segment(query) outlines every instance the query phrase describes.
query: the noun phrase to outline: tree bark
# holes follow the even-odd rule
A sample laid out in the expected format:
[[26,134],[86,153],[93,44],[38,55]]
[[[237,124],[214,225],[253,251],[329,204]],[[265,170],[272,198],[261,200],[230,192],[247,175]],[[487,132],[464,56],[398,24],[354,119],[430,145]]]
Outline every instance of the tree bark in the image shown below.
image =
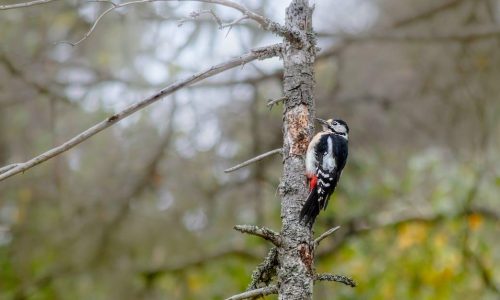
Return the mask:
[[293,0],[286,11],[286,28],[300,34],[301,41],[297,42],[285,39],[283,52],[284,74],[284,94],[286,98],[284,102],[284,121],[283,125],[284,143],[283,151],[284,163],[284,171],[280,187],[280,192],[282,204],[281,215],[283,225],[281,233],[282,243],[278,254],[279,264],[278,275],[279,299],[312,299],[312,292],[314,279],[313,270],[313,258],[312,229],[299,223],[299,214],[307,195],[305,171],[305,154],[314,129],[314,101],[313,97],[314,79],[313,65],[316,53],[315,41],[311,22],[312,10],[308,0]]

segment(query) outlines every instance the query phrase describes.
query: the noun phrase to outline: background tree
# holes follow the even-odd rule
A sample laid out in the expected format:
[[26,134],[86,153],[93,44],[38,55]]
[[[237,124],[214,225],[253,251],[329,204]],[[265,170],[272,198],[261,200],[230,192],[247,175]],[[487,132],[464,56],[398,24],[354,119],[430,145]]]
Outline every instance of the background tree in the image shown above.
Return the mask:
[[[359,285],[355,290],[322,283],[315,287],[316,298],[383,298],[440,299],[478,297],[486,300],[498,298],[498,210],[498,75],[498,1],[317,1],[313,19],[320,49],[315,64],[317,116],[339,116],[349,121],[352,132],[350,142],[353,150],[340,187],[329,208],[318,221],[314,230],[319,233],[341,224],[333,238],[326,239],[316,253],[317,271],[352,275]],[[246,289],[253,268],[269,250],[268,244],[230,232],[233,224],[262,224],[275,229],[281,228],[277,190],[281,171],[281,159],[271,157],[226,176],[225,168],[272,149],[281,148],[282,140],[280,103],[269,112],[265,101],[282,98],[282,63],[276,59],[240,67],[175,94],[175,98],[165,101],[132,116],[63,155],[0,184],[0,294],[6,298],[74,299],[85,298],[124,299],[149,298],[222,298]],[[101,19],[91,35],[74,48],[60,41],[78,42],[110,4],[57,1],[20,9],[1,10],[0,162],[4,165],[24,161],[64,141],[92,125],[181,78],[264,45],[280,42],[282,38],[262,31],[252,20],[243,20],[223,30],[210,12],[211,8],[224,26],[241,18],[238,11],[206,4],[166,2],[136,4],[114,10]],[[282,22],[288,1],[241,1],[253,11]]]

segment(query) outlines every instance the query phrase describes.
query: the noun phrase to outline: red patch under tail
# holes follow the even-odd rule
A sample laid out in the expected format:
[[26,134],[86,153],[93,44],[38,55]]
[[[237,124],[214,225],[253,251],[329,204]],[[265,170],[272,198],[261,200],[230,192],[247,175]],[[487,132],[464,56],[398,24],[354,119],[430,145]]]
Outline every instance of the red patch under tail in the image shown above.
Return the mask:
[[309,188],[311,192],[317,185],[318,177],[314,175],[310,178],[309,184]]

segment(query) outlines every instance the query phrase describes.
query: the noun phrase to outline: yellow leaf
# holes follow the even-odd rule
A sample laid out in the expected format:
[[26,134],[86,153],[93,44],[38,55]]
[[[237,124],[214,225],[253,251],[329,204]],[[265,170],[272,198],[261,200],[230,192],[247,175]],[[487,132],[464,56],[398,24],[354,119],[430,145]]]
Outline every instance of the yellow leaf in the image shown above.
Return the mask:
[[187,279],[188,285],[190,291],[195,292],[199,291],[203,286],[203,282],[204,282],[201,276],[190,274]]
[[483,217],[479,214],[475,213],[468,215],[468,225],[471,230],[476,230],[480,228],[483,222]]
[[419,223],[415,223],[413,224],[404,224],[400,227],[398,231],[397,244],[399,249],[405,249],[411,246],[416,245],[422,243],[426,239],[427,235],[427,225]]
[[435,236],[433,240],[434,244],[437,248],[441,248],[445,246],[446,245],[448,240],[447,235],[443,234],[445,233],[440,233]]

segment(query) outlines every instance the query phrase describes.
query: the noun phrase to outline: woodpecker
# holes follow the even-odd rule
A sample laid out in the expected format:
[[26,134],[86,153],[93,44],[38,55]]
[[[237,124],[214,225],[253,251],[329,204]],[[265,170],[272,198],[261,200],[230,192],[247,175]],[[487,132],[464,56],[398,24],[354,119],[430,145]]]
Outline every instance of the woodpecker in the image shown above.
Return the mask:
[[346,162],[348,154],[348,140],[349,128],[345,121],[337,119],[337,120],[330,119],[326,121],[318,118],[315,119],[322,124],[322,131],[316,134],[311,141],[306,152],[306,175],[309,185],[309,195],[300,213],[300,220],[307,224],[312,224],[319,213],[321,209],[326,209],[330,195],[334,192]]

